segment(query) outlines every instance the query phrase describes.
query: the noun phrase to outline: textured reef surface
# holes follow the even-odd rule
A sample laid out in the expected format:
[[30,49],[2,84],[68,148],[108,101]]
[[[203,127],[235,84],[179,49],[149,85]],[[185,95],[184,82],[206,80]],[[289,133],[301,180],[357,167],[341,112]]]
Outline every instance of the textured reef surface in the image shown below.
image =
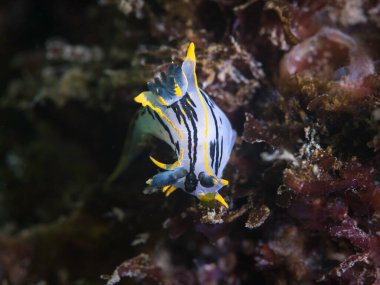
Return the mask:
[[[300,0],[296,1],[268,0],[101,0],[97,1],[11,0],[0,2],[0,190],[0,280],[2,284],[73,284],[216,285],[261,284],[276,285],[309,284],[380,285],[380,3],[374,0]],[[226,114],[237,133],[236,145],[223,175],[230,183],[220,191],[230,209],[213,202],[201,202],[179,190],[166,198],[161,190],[144,184],[146,180],[158,171],[149,159],[149,155],[166,162],[171,161],[170,149],[156,140],[150,143],[153,148],[143,154],[111,185],[105,184],[122,153],[124,142],[137,105],[132,99],[146,88],[146,82],[167,69],[170,62],[181,63],[189,42],[194,42],[197,49],[197,73],[199,84]]]

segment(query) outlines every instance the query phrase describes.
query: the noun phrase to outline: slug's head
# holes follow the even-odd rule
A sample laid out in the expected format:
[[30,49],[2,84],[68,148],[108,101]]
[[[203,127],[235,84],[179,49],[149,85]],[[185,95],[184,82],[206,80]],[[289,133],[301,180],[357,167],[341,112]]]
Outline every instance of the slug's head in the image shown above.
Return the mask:
[[187,53],[187,55],[182,65],[170,64],[168,70],[165,72],[161,72],[160,75],[155,77],[154,81],[147,84],[149,91],[143,92],[136,97],[135,96],[135,101],[142,104],[144,106],[149,105],[155,108],[164,108],[178,101],[188,92],[194,92],[196,83],[195,68],[196,64],[195,49],[194,44],[190,43]]

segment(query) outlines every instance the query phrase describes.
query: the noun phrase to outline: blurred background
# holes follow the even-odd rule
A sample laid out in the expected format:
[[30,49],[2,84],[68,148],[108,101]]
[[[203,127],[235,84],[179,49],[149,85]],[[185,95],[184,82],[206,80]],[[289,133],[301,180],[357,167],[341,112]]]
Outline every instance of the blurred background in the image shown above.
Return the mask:
[[[120,284],[216,284],[380,284],[380,190],[379,186],[380,106],[379,54],[380,48],[380,2],[373,0],[282,1],[238,0],[71,0],[1,0],[0,8],[0,284],[112,284],[122,277]],[[202,204],[180,190],[166,199],[159,189],[146,188],[145,181],[157,171],[148,154],[168,160],[161,144],[155,143],[111,186],[105,188],[105,182],[120,158],[131,119],[138,106],[133,101],[155,74],[166,69],[170,62],[181,62],[190,41],[196,44],[198,82],[229,117],[239,137],[224,176],[231,184],[221,192],[231,207],[229,211],[216,204]]]

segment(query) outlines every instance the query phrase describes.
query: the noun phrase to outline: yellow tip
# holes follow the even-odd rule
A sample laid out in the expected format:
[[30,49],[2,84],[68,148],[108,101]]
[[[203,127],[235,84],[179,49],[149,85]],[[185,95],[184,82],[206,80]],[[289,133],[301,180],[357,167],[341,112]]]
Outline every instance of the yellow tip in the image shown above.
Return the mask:
[[182,96],[182,92],[178,84],[176,83],[175,82],[174,91],[177,97],[181,97]]
[[169,167],[165,164],[158,161],[151,156],[150,157],[151,161],[157,166],[162,169],[167,170],[168,168]]
[[167,198],[169,196],[177,189],[176,187],[172,185],[172,186],[169,187],[169,190],[168,188],[165,194]]
[[220,181],[224,186],[229,185],[229,181],[224,179],[221,179]]
[[169,184],[168,186],[164,186],[162,190],[164,193],[171,187]]
[[187,58],[190,59],[190,60],[195,62],[196,61],[195,52],[195,47],[193,42],[191,42],[188,48],[187,53]]
[[141,93],[137,96],[134,98],[135,102],[140,103],[144,102],[146,99],[144,93],[145,92]]
[[158,99],[161,104],[165,106],[166,106],[170,105],[160,96],[158,96]]
[[228,205],[222,196],[218,193],[215,195],[215,200],[217,200],[219,202],[228,209],[229,207]]
[[150,179],[146,181],[146,184],[151,185],[152,181],[152,179]]

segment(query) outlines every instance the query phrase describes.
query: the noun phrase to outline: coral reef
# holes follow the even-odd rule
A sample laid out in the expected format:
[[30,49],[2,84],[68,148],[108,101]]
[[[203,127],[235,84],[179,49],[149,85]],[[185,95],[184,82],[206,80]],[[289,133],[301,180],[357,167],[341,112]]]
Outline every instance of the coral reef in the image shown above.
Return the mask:
[[[256,0],[159,0],[39,1],[15,0],[0,3],[0,61],[3,67],[0,72],[0,279],[3,284],[163,284],[167,285],[260,284],[346,284],[355,285],[380,284],[380,32],[380,6],[377,1],[345,0],[314,1]],[[231,184],[222,191],[230,205],[228,210],[216,202],[200,202],[179,191],[167,198],[157,189],[145,185],[145,180],[157,172],[146,154],[142,156],[116,181],[106,187],[105,182],[119,158],[133,114],[138,106],[132,101],[154,75],[166,69],[169,63],[183,61],[183,52],[192,40],[197,49],[199,83],[227,115],[238,133],[237,143],[224,174]],[[166,157],[161,145],[153,150],[153,157]]]

